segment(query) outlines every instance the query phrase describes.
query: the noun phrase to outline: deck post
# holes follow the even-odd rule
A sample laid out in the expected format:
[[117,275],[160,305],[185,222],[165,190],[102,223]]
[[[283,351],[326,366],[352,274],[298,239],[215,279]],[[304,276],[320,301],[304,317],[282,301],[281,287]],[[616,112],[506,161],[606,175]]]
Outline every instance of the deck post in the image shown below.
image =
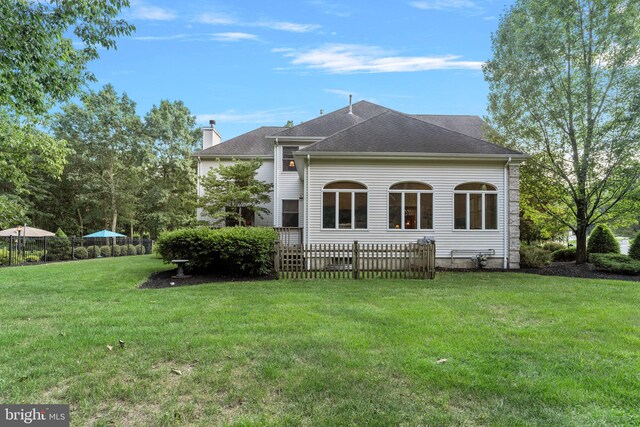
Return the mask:
[[352,253],[352,265],[353,279],[358,279],[359,273],[359,253],[358,242],[357,240],[353,242]]
[[279,279],[279,263],[281,254],[280,253],[280,241],[275,239],[274,246],[273,266],[276,278],[277,279]]

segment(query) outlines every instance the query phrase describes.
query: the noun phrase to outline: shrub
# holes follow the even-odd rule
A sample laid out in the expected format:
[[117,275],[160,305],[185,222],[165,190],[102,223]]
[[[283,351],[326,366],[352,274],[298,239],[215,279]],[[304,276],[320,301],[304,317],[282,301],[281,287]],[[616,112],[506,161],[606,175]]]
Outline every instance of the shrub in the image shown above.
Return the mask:
[[619,244],[610,229],[605,225],[600,224],[594,228],[589,237],[587,247],[587,251],[589,254],[598,253],[611,253],[620,254],[620,249]]
[[74,257],[77,259],[87,259],[88,257],[88,251],[86,248],[82,247],[78,247],[74,249]]
[[113,248],[113,256],[120,256],[121,254],[121,249],[119,245],[114,245]]
[[520,266],[523,268],[539,268],[543,267],[551,262],[551,253],[540,248],[527,246],[522,246],[520,250]]
[[640,261],[636,260],[625,255],[606,253],[608,254],[597,253],[590,254],[589,259],[596,269],[613,273],[632,275],[640,275]]
[[157,252],[165,262],[169,262],[173,259],[190,259],[187,268],[191,270],[202,270],[224,274],[249,276],[266,275],[272,271],[272,254],[274,241],[278,239],[278,233],[271,228],[261,227],[229,227],[220,229],[196,228],[184,229],[163,233],[159,238],[155,247]]
[[551,241],[547,242],[542,245],[542,249],[551,252],[557,252],[555,251],[566,249],[566,245],[563,244],[563,243]]
[[123,256],[127,256],[128,254],[128,245],[120,245],[120,255]]
[[0,249],[0,265],[8,265],[9,263],[9,250],[7,249]]
[[47,259],[53,261],[60,261],[69,259],[71,254],[71,245],[69,239],[63,231],[59,227],[55,233],[55,237],[47,238]]
[[633,240],[630,245],[628,255],[632,258],[636,260],[640,260],[640,232],[638,232],[638,233]]
[[552,252],[551,257],[554,262],[570,262],[576,260],[576,250],[575,246],[570,248],[562,249]]
[[138,255],[142,255],[146,253],[145,248],[143,245],[139,244],[140,245],[136,245],[136,250]]
[[137,253],[136,247],[132,244],[128,244],[130,245],[127,245],[127,254],[130,255],[136,255]]
[[110,257],[111,255],[111,246],[107,245],[104,245],[100,247],[100,253],[102,257]]
[[100,248],[97,246],[90,246],[88,247],[87,248],[88,254],[88,258],[95,258],[99,255],[100,251]]

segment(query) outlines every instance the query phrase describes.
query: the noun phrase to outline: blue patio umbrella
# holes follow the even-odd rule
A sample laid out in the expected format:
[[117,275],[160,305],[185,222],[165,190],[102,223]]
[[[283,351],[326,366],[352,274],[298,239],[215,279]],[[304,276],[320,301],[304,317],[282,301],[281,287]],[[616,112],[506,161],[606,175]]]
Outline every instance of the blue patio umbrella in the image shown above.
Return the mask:
[[127,236],[107,230],[103,230],[87,235],[83,236],[83,238],[104,238],[121,237],[125,237]]

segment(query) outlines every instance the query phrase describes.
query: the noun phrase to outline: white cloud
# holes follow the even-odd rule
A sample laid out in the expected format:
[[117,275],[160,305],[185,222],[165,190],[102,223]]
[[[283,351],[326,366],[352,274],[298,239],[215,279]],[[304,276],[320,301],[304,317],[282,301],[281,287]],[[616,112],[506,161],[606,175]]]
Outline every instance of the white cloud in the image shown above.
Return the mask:
[[370,73],[399,72],[409,72],[452,69],[471,69],[476,70],[480,69],[483,63],[479,61],[462,61],[460,55],[430,56],[397,56],[392,52],[384,50],[376,46],[349,44],[327,44],[315,49],[303,50],[290,50],[282,52],[285,57],[291,58],[291,64],[324,71],[335,74]]
[[200,23],[214,25],[232,25],[248,27],[258,27],[290,32],[301,33],[311,32],[322,27],[316,24],[305,24],[282,21],[275,21],[266,19],[257,21],[243,21],[225,13],[204,13],[196,17],[195,21]]
[[482,9],[475,1],[471,0],[420,0],[418,1],[411,1],[409,4],[414,7],[419,9],[428,10],[472,10],[476,11]]
[[231,42],[249,40],[257,40],[258,36],[253,34],[238,32],[225,32],[223,33],[215,33],[211,35],[214,40],[220,41]]
[[351,91],[336,89],[323,89],[324,92],[335,94],[341,97],[349,98],[348,97],[349,95],[353,95],[356,99],[358,97],[357,94]]
[[187,33],[170,35],[150,36],[139,36],[131,37],[135,40],[144,41],[168,41],[172,40],[185,41],[199,41],[203,42],[212,41],[230,42],[254,40],[259,40],[258,36],[254,34],[238,32],[224,32],[220,33]]
[[216,25],[229,25],[236,24],[237,20],[231,16],[227,14],[221,13],[214,13],[209,12],[199,15],[196,19],[196,21],[202,23]]
[[304,111],[298,110],[291,108],[277,108],[279,109],[253,111],[247,112],[242,112],[232,109],[223,112],[211,114],[196,114],[196,121],[199,123],[207,123],[213,118],[218,124],[229,123],[251,123],[258,124],[283,125],[289,120],[296,120],[308,114]]
[[168,21],[176,18],[176,15],[173,11],[149,4],[141,0],[139,1],[133,1],[129,13],[131,17],[135,19],[146,20]]

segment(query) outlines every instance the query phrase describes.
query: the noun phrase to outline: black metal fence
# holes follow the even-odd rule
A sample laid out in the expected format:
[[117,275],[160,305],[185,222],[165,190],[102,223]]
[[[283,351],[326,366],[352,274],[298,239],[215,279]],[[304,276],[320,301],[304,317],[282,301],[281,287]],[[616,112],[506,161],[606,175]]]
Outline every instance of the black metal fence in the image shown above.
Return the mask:
[[78,259],[97,258],[117,256],[126,256],[139,255],[151,253],[153,246],[153,240],[137,238],[91,238],[85,239],[74,237],[67,238],[51,237],[38,237],[10,236],[8,237],[0,237],[0,266],[21,265],[54,261],[64,261]]

